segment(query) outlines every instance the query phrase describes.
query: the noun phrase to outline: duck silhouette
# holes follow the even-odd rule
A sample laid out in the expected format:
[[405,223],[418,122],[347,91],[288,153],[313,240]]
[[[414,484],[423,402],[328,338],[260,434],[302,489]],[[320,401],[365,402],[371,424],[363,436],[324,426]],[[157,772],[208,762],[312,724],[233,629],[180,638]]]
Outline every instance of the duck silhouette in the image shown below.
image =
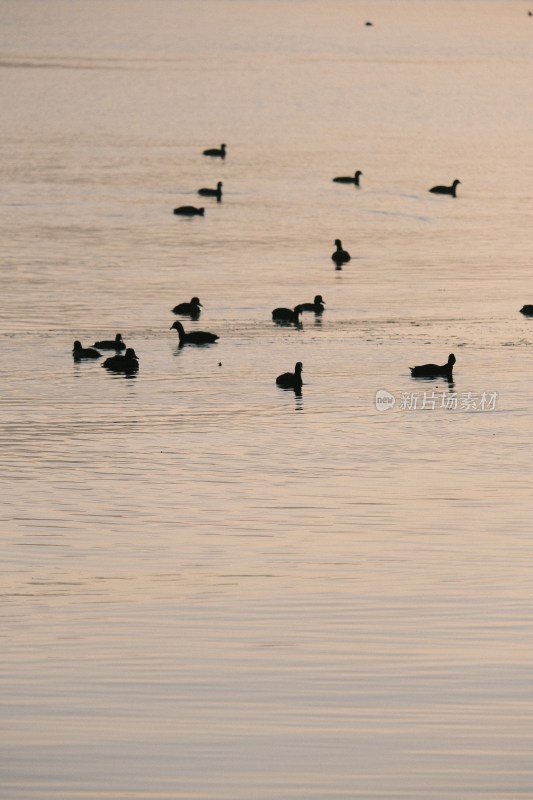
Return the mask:
[[218,335],[212,333],[201,331],[193,331],[186,333],[181,322],[177,321],[173,323],[170,329],[174,329],[177,331],[179,338],[179,345],[180,347],[186,344],[199,345],[203,345],[213,343],[219,339]]
[[221,181],[218,181],[216,189],[208,188],[202,188],[198,190],[198,194],[202,196],[211,197],[216,197],[217,200],[220,201],[222,197],[222,187],[223,185]]
[[357,170],[353,177],[349,176],[345,176],[335,177],[332,182],[335,182],[345,184],[352,184],[359,188],[360,184],[360,177],[364,174],[359,170]]
[[75,360],[88,359],[96,359],[101,357],[101,354],[96,350],[90,347],[84,349],[80,341],[76,340],[73,346],[72,354]]
[[350,254],[342,248],[342,243],[340,239],[335,240],[336,249],[331,257],[339,269],[344,263],[349,262],[351,258]]
[[272,319],[276,322],[282,322],[298,324],[300,320],[299,319],[302,312],[302,305],[297,305],[293,309],[281,307],[275,308],[272,312]]
[[533,305],[525,305],[520,309],[520,313],[521,313],[526,316],[533,316]]
[[433,187],[428,191],[432,193],[448,195],[456,197],[456,190],[457,186],[461,183],[459,179],[455,179],[451,186],[438,185]]
[[139,363],[133,348],[127,348],[124,355],[116,355],[108,358],[103,362],[102,366],[111,371],[129,374],[137,371],[139,367]]
[[202,305],[198,297],[192,297],[190,302],[184,302],[177,305],[171,310],[175,314],[185,315],[197,318],[201,312]]
[[283,388],[288,388],[297,390],[301,389],[303,383],[301,375],[303,367],[302,362],[297,362],[295,365],[295,369],[294,373],[287,372],[280,375],[276,378],[276,384]]
[[221,144],[219,148],[213,148],[207,149],[203,151],[203,155],[213,157],[219,157],[224,159],[226,155],[226,144]]
[[122,351],[126,348],[126,344],[123,342],[121,333],[117,333],[114,340],[104,340],[95,342],[93,346],[94,347],[102,349],[110,349],[118,351]]
[[427,364],[410,368],[412,377],[419,378],[419,377],[426,378],[444,377],[451,381],[453,368],[456,361],[454,354],[450,354],[447,363],[443,365]]
[[192,217],[197,215],[200,216],[204,216],[205,209],[202,207],[198,208],[193,206],[182,206],[174,209],[173,212],[175,215],[186,216]]
[[323,299],[321,295],[316,295],[312,303],[306,303],[300,304],[301,311],[309,311],[319,314],[323,313],[325,301]]

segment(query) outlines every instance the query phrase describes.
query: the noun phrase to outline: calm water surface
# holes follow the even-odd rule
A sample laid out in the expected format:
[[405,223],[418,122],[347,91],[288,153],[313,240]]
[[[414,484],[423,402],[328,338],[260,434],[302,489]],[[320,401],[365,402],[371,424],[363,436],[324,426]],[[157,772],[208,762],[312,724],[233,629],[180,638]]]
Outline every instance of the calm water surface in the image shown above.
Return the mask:
[[[531,448],[533,323],[517,312],[533,299],[532,25],[524,3],[435,0],[376,2],[241,0],[73,0],[0,0],[0,48],[3,169],[0,320],[2,387],[0,400],[2,589],[0,794],[11,799],[273,800],[533,798]],[[72,363],[73,339],[89,344],[118,331],[136,351],[142,365],[134,378],[107,374],[97,362]],[[200,319],[184,327],[219,333],[216,346],[179,348],[170,308],[195,294],[205,306]],[[270,310],[310,300],[319,292],[328,303],[322,319],[306,312],[301,328],[274,326]],[[408,367],[429,361],[441,363],[456,353],[455,383],[411,380]],[[223,202],[204,198],[205,218],[179,219],[171,214],[176,205],[200,204],[196,190],[224,181]],[[273,380],[300,360],[305,364],[302,396],[279,390]],[[428,194],[429,186],[461,179],[457,200]],[[339,236],[353,261],[337,272],[330,258]],[[357,169],[364,171],[360,190],[330,182]],[[226,161],[205,159],[202,149],[228,143]],[[377,411],[376,391],[391,392],[395,408]]]

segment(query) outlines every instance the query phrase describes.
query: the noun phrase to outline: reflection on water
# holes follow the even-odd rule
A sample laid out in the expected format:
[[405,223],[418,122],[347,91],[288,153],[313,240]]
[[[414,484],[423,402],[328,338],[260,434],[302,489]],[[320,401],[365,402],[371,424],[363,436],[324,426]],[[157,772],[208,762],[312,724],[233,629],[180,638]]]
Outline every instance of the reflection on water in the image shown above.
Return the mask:
[[[521,12],[504,3],[376,3],[369,28],[362,3],[292,3],[254,2],[106,3],[106,23],[91,3],[4,3],[4,111],[0,124],[5,166],[0,325],[3,381],[0,399],[3,665],[0,683],[3,794],[13,800],[92,798],[408,798],[527,798],[531,792],[531,477],[528,429],[531,412],[528,358],[531,322],[519,312],[530,294],[531,192],[524,156],[531,139],[530,37]],[[105,371],[99,361],[73,361],[72,341],[93,342],[104,332],[118,330],[139,358],[140,371],[129,375]],[[217,331],[217,345],[179,347],[170,328],[176,301],[201,296],[202,316],[185,320],[187,332]],[[197,188],[224,182],[224,203],[210,202],[201,225],[172,217],[171,208],[197,202]],[[328,299],[323,316],[306,311],[299,325],[273,325],[272,308],[315,297],[318,290]],[[412,379],[409,368],[453,353],[458,357],[452,377]],[[277,388],[275,377],[302,360],[306,379],[302,390]],[[366,176],[357,192],[334,184],[330,176],[349,174],[356,163]],[[338,272],[330,257],[336,235],[348,245],[352,261]],[[461,177],[460,198],[435,198],[427,188]],[[225,160],[203,158],[202,149],[226,140]]]

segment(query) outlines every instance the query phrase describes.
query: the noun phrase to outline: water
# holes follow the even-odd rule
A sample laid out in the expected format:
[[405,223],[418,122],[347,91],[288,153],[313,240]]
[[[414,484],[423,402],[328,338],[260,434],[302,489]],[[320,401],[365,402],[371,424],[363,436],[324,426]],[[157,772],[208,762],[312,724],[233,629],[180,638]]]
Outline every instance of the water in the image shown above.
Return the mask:
[[[2,1],[1,18],[3,193],[1,251],[2,642],[0,787],[6,799],[175,799],[502,798],[533,797],[530,666],[533,655],[529,355],[533,324],[517,312],[533,299],[530,273],[532,190],[531,28],[525,4],[502,2],[297,2],[212,0]],[[142,365],[134,378],[108,374],[95,362],[72,363],[73,339],[88,345],[119,330]],[[195,294],[205,306],[201,318],[184,326],[220,334],[214,347],[178,349],[170,308]],[[306,312],[301,330],[272,325],[272,308],[311,300],[319,292],[328,303],[322,319]],[[408,367],[429,361],[445,362],[450,351],[456,354],[455,383],[411,380]],[[205,219],[178,219],[170,213],[176,205],[199,204],[196,189],[224,181],[224,201],[203,200]],[[305,366],[302,397],[277,389],[274,378],[301,360]],[[429,186],[461,179],[457,200],[428,194]],[[332,176],[363,170],[361,191],[331,183]],[[339,236],[353,261],[337,272],[330,258]],[[378,412],[373,398],[380,388],[394,395],[394,409]],[[226,162],[205,159],[202,149],[228,143]]]

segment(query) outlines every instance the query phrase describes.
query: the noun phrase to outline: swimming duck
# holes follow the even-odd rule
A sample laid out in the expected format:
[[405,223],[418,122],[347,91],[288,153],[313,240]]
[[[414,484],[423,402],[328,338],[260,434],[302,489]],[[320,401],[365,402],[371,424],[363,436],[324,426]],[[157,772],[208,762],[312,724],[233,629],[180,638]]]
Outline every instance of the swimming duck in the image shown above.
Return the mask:
[[301,311],[310,311],[316,314],[321,314],[324,310],[324,306],[325,302],[321,295],[316,295],[313,303],[305,303],[300,305]]
[[455,354],[450,354],[447,363],[441,366],[433,364],[427,364],[410,368],[412,377],[423,377],[432,378],[441,376],[451,380],[452,376],[453,367],[456,362]]
[[221,144],[219,148],[213,148],[207,149],[203,151],[203,155],[207,156],[225,158],[226,154],[226,144]]
[[303,366],[301,362],[297,362],[295,366],[295,372],[293,373],[288,372],[280,375],[276,378],[276,384],[283,388],[290,388],[298,390],[301,389],[303,383],[301,375]]
[[179,343],[180,347],[186,344],[202,345],[216,342],[219,338],[219,336],[212,333],[201,331],[193,331],[186,333],[182,324],[178,321],[173,323],[170,329],[174,329],[177,330],[179,338]]
[[139,367],[139,363],[133,348],[127,348],[124,355],[116,355],[108,358],[103,362],[102,366],[112,371],[129,374],[137,371]]
[[202,196],[216,197],[219,202],[222,197],[222,187],[223,185],[221,181],[218,181],[216,189],[208,188],[202,188],[198,190],[198,194]]
[[456,178],[451,186],[438,185],[431,188],[428,192],[439,194],[443,194],[450,195],[456,198],[456,188],[461,182]]
[[124,350],[126,346],[122,339],[121,333],[117,333],[114,340],[104,340],[95,342],[93,346],[94,347],[102,349],[110,349],[118,351]]
[[359,170],[357,170],[353,177],[347,176],[335,177],[332,181],[345,184],[353,184],[358,187],[360,186],[359,178],[364,174]]
[[80,341],[76,340],[73,346],[72,354],[75,360],[86,359],[93,359],[100,358],[101,354],[96,350],[92,348],[83,348]]
[[346,251],[342,249],[342,243],[340,239],[336,239],[334,243],[335,243],[336,247],[336,251],[332,254],[331,258],[333,259],[336,264],[339,269],[342,264],[348,262],[351,258],[350,254]]
[[194,215],[204,216],[205,209],[203,207],[199,208],[192,206],[182,206],[174,209],[173,212],[175,215],[190,216],[196,216]]
[[272,319],[276,322],[284,322],[298,324],[299,322],[299,318],[302,312],[302,305],[297,305],[293,309],[281,307],[277,308],[272,311]]
[[194,297],[188,302],[184,302],[177,305],[172,309],[172,313],[178,314],[185,315],[193,317],[197,317],[200,315],[202,306],[198,297]]
[[533,305],[525,305],[521,308],[520,312],[526,316],[533,316]]

